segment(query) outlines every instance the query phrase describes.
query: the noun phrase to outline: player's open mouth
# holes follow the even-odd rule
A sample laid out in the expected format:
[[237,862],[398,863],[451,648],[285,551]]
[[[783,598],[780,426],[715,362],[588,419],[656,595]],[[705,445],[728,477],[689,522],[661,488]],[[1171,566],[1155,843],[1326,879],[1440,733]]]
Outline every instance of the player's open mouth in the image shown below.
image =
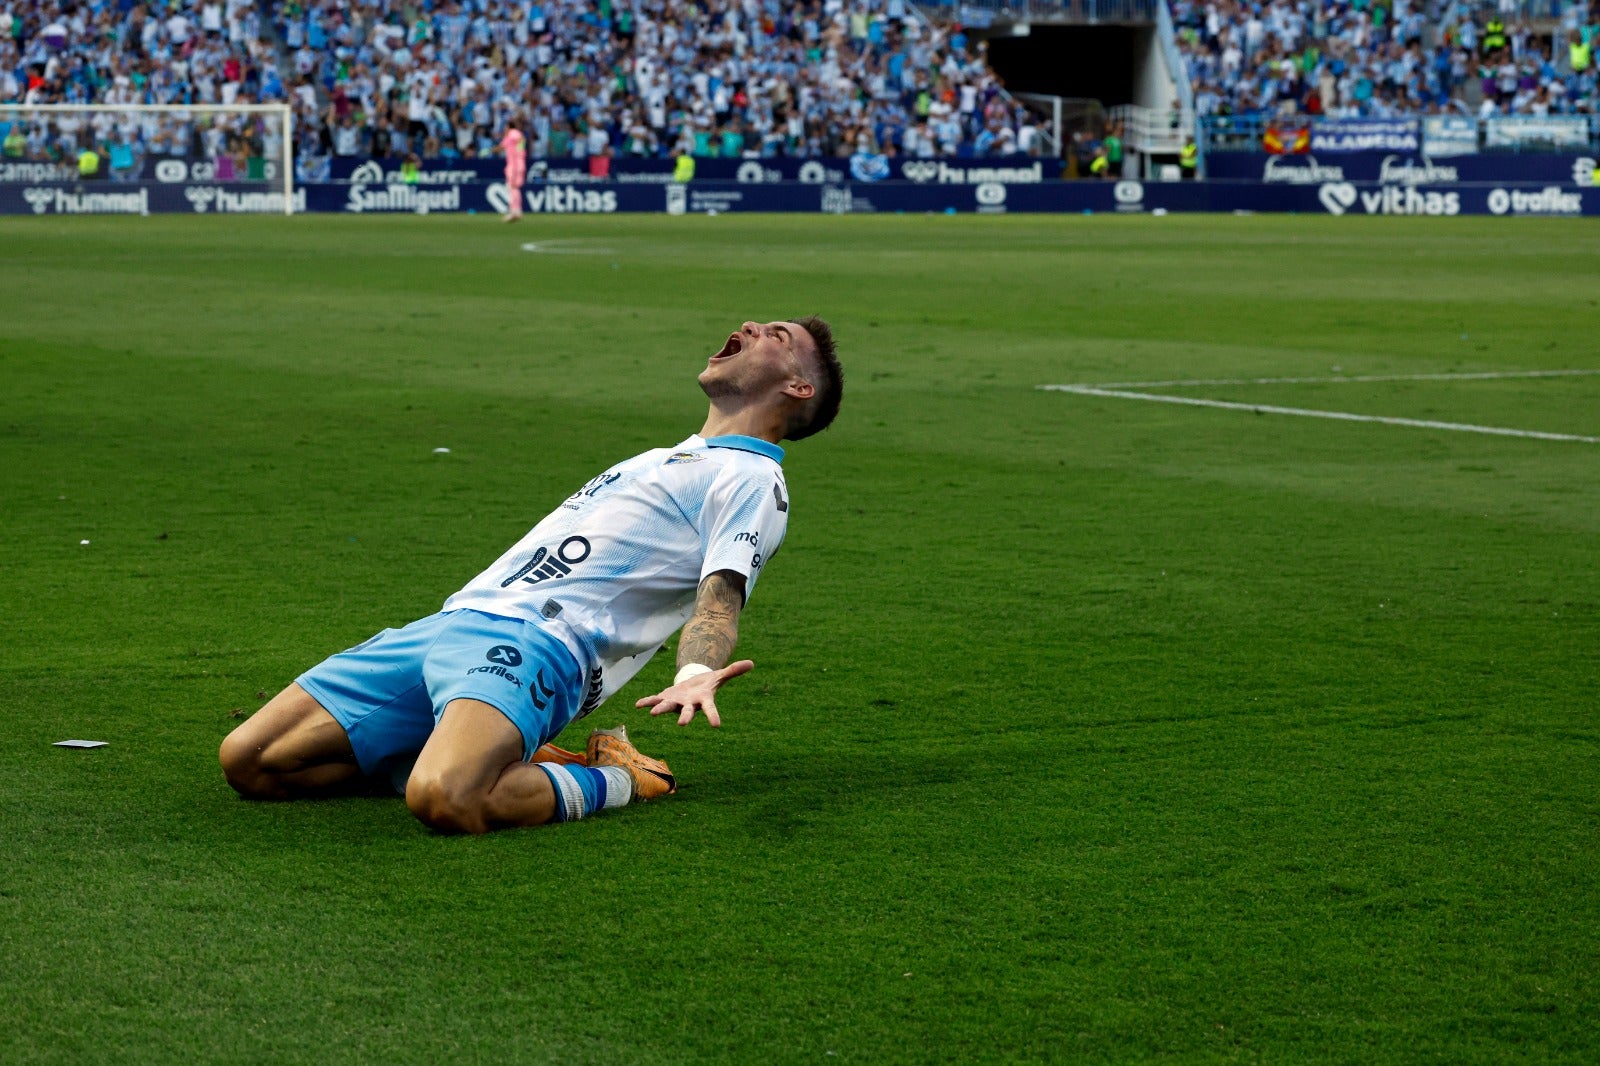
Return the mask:
[[712,357],[711,362],[726,359],[738,354],[742,351],[742,339],[739,333],[732,333],[721,350]]

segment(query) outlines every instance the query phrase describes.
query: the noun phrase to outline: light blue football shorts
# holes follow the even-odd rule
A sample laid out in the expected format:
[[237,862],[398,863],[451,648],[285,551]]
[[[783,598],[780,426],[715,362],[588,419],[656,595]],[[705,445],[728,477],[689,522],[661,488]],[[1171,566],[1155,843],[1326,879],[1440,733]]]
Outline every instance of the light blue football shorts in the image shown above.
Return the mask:
[[450,701],[467,697],[495,706],[518,728],[524,740],[524,760],[571,721],[581,704],[582,671],[565,645],[534,622],[464,609],[430,615],[400,629],[387,629],[349,650],[333,655],[296,679],[299,685],[328,710],[346,731],[361,769],[369,775],[391,773],[415,760]]

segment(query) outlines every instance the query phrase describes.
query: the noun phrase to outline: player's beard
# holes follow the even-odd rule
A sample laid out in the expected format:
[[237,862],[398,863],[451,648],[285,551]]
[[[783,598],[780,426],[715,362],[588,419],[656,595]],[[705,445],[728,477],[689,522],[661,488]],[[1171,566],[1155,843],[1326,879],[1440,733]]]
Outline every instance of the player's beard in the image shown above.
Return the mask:
[[714,400],[721,398],[744,396],[744,391],[737,381],[715,375],[707,377],[703,375],[699,380],[699,384],[707,397]]

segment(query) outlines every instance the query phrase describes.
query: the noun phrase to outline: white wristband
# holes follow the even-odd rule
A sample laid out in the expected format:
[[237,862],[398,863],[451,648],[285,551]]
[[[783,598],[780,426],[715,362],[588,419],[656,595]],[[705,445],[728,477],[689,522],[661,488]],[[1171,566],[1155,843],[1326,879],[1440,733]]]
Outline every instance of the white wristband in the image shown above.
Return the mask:
[[679,668],[674,680],[675,685],[680,684],[698,675],[713,672],[713,668],[702,664],[692,663]]

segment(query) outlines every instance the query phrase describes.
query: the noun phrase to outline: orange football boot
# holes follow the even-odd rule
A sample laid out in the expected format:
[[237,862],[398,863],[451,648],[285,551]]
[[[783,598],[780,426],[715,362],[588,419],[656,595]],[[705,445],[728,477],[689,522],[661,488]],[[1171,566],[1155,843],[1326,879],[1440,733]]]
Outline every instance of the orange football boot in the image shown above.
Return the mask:
[[619,766],[627,770],[634,784],[634,802],[650,801],[676,792],[676,782],[666,762],[643,755],[628,740],[625,725],[609,730],[596,730],[590,735],[587,745],[587,766]]

